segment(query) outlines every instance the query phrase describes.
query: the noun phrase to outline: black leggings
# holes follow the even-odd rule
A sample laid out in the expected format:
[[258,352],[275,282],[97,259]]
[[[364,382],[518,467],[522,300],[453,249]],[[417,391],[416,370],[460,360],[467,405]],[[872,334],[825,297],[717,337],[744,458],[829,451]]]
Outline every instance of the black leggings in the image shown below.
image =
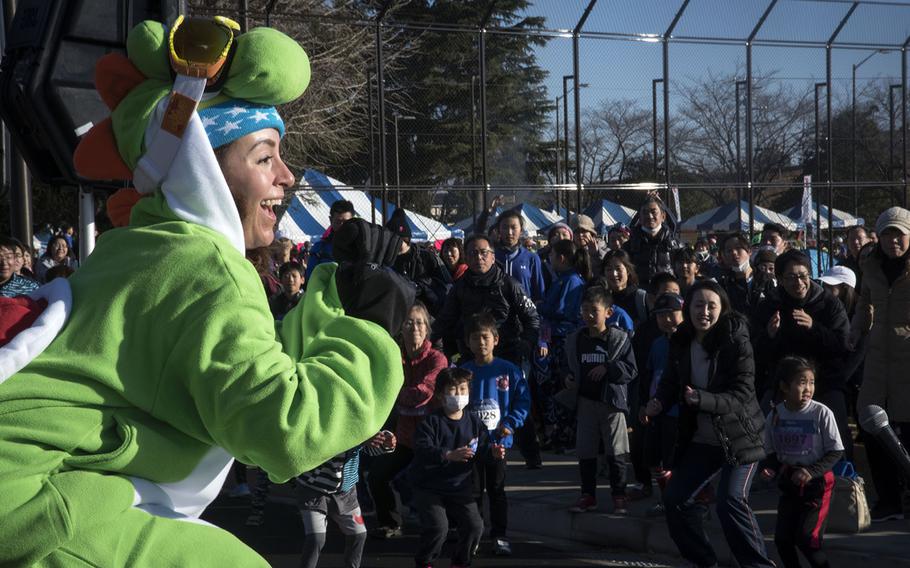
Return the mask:
[[[812,568],[826,568],[830,565],[822,548],[822,542],[827,521],[834,480],[833,474],[829,471],[821,478],[813,479],[809,486],[818,491],[811,491],[812,497],[802,497],[795,487],[781,495],[778,507],[777,524],[775,532],[775,543],[785,568],[800,568],[797,550],[806,558]],[[784,484],[789,483],[783,479]]]
[[409,465],[413,457],[413,451],[409,448],[399,444],[393,453],[380,455],[375,458],[370,466],[368,478],[368,484],[374,505],[378,526],[391,527],[400,527],[403,519],[397,509],[395,498],[391,485],[392,480]]

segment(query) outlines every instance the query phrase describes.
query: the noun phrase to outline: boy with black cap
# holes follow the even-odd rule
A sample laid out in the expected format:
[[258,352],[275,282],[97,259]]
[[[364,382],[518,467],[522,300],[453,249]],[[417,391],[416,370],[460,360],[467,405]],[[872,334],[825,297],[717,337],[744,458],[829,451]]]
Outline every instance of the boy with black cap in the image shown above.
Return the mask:
[[326,263],[334,261],[332,250],[332,246],[335,235],[345,221],[349,220],[355,217],[355,210],[352,201],[342,199],[334,201],[330,207],[330,216],[329,214],[330,225],[319,241],[314,244],[310,250],[305,277],[305,281],[310,281],[313,272],[316,266],[320,264]]
[[425,304],[432,315],[436,314],[441,308],[449,288],[452,282],[450,274],[436,252],[425,248],[411,245],[412,233],[404,210],[399,208],[395,210],[387,222],[385,227],[400,237],[400,246],[399,253],[392,267],[395,271],[415,284],[417,299]]
[[[639,401],[648,401],[654,397],[668,361],[670,339],[683,320],[684,300],[678,293],[663,293],[656,299],[652,313],[660,332],[653,340],[648,348],[639,379]],[[645,454],[647,463],[658,479],[663,479],[669,470],[672,461],[679,410],[678,404],[667,412],[651,419],[646,416],[644,405],[639,408],[639,421],[646,426],[645,443]],[[658,504],[650,510],[648,514],[656,514],[662,512],[662,505]]]

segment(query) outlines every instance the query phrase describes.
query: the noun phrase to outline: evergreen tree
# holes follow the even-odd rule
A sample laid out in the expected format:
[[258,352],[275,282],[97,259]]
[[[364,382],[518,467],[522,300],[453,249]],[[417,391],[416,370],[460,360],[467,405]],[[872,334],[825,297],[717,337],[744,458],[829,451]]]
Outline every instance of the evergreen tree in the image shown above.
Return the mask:
[[[387,78],[386,89],[407,100],[405,112],[416,120],[398,123],[401,185],[425,185],[442,186],[481,183],[481,139],[479,33],[422,31],[402,37],[403,41],[420,42],[407,66]],[[537,64],[533,49],[545,43],[545,37],[523,34],[542,28],[544,21],[542,17],[526,17],[522,14],[532,4],[527,0],[499,0],[494,5],[487,27],[505,29],[518,33],[486,33],[487,170],[489,183],[515,185],[539,182],[543,165],[532,157],[537,151],[550,107],[543,84],[546,74]],[[430,21],[451,26],[477,29],[490,3],[485,0],[416,0],[398,9],[395,16],[404,21]],[[389,184],[395,183],[394,142],[390,128],[389,147]],[[405,192],[402,202],[416,205],[420,200],[416,192]]]

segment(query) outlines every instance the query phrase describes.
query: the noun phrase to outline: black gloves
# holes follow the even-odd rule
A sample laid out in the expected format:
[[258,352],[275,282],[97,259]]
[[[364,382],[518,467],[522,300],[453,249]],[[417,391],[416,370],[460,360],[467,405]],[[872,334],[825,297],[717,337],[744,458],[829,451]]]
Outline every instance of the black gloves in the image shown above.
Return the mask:
[[415,298],[414,286],[406,279],[392,270],[390,266],[397,256],[400,243],[399,237],[377,225],[373,225],[361,219],[353,219],[346,222],[333,237],[332,248],[334,258],[339,265],[335,277],[338,294],[347,315],[379,324],[391,334],[397,334]]

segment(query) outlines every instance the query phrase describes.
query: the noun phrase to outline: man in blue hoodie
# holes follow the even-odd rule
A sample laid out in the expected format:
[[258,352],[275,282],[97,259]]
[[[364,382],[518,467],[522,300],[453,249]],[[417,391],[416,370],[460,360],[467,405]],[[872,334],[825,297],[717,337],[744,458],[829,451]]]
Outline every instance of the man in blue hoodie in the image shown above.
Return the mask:
[[[524,422],[528,415],[530,407],[530,394],[527,382],[521,369],[506,360],[494,357],[493,352],[499,340],[499,336],[496,321],[490,313],[482,312],[470,318],[465,326],[465,334],[475,359],[462,364],[462,368],[472,373],[475,378],[471,381],[468,410],[479,418],[486,427],[493,442],[507,448],[511,447],[513,434]],[[505,490],[505,461],[476,462],[474,473],[474,493],[481,511],[484,488],[489,496],[491,521],[491,537],[494,555],[511,555],[511,547],[505,537],[508,507]]]
[[533,302],[538,303],[544,299],[545,289],[543,272],[540,257],[519,244],[524,228],[524,221],[518,210],[512,209],[503,212],[499,217],[496,225],[498,229],[499,239],[495,251],[496,261],[502,265],[504,271],[519,282],[527,295]]

